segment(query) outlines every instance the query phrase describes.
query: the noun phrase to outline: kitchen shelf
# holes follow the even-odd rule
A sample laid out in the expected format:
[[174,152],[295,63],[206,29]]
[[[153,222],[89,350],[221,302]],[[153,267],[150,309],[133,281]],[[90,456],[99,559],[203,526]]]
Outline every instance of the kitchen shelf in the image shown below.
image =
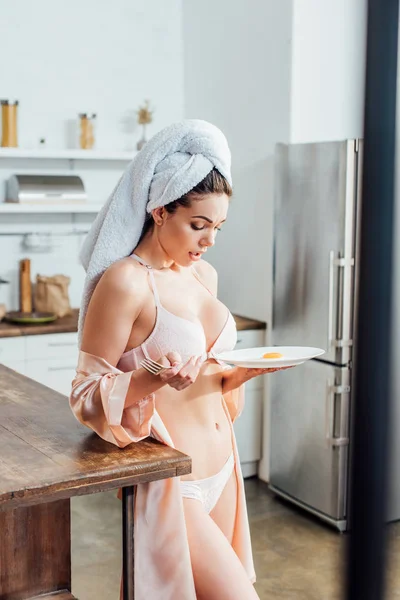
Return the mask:
[[0,158],[13,159],[28,159],[82,160],[90,160],[94,161],[98,160],[111,161],[131,161],[137,153],[136,151],[117,151],[113,152],[98,150],[89,150],[73,149],[69,150],[45,149],[37,149],[7,148],[0,148]]
[[13,214],[40,213],[71,213],[69,214],[78,213],[97,213],[102,208],[102,204],[92,203],[89,202],[80,204],[30,204],[8,203],[2,202],[4,203],[0,203],[0,213]]

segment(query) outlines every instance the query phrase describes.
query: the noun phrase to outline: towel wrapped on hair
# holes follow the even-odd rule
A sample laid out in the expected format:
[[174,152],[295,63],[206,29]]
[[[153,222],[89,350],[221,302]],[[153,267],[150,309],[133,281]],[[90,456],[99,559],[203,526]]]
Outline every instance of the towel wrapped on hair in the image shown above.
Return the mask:
[[84,288],[79,320],[79,340],[81,340],[84,321],[91,296],[101,276],[108,267],[116,261],[128,256],[138,244],[146,218],[146,214],[159,207],[164,206],[182,197],[206,177],[213,168],[217,169],[231,185],[231,157],[226,138],[218,128],[204,120],[186,120],[167,127],[151,138],[129,165],[106,203],[97,216],[83,244],[80,259],[87,273]]

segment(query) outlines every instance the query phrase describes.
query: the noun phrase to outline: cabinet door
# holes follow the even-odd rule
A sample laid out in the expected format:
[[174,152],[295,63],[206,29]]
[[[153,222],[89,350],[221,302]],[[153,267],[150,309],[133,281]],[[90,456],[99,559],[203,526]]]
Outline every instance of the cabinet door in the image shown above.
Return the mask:
[[[237,339],[237,343],[234,350],[241,349],[259,347],[265,346],[265,338],[266,334],[265,330],[243,330],[238,332]],[[247,391],[259,389],[263,389],[263,377],[257,377],[247,382],[246,387]]]
[[11,360],[5,359],[3,358],[0,362],[7,367],[8,367],[16,371],[21,374],[26,374],[25,371],[25,361],[23,360]]
[[266,337],[266,331],[261,329],[255,330],[248,330],[239,330],[237,333],[237,343],[235,349],[249,348],[252,347],[264,346]]
[[22,374],[25,374],[25,341],[23,337],[12,337],[10,338],[0,338],[0,363]]
[[65,395],[69,395],[71,387],[71,383],[75,376],[78,356],[77,333],[59,333],[34,336],[27,336],[26,341],[26,374],[33,379]]
[[59,392],[68,396],[70,393],[71,387],[71,383],[75,376],[76,370],[76,362],[75,358],[52,358],[54,359],[38,360],[31,360],[27,362],[26,369],[26,375],[39,382]]
[[243,463],[258,461],[261,457],[262,420],[263,398],[263,390],[251,390],[246,392],[246,398],[244,410],[240,416],[236,420],[234,424],[234,428],[238,449],[240,462]]
[[23,361],[25,357],[25,341],[23,337],[11,337],[9,338],[0,338],[0,363],[6,364],[6,361]]
[[[261,449],[262,431],[263,423],[262,418],[264,387],[264,377],[260,376],[253,379],[245,384],[245,405],[242,413],[238,419],[234,422],[234,428],[243,475],[245,477],[257,474],[257,464],[261,457]],[[265,345],[266,332],[263,330],[243,330],[238,332],[238,339],[235,349],[239,349],[261,347]]]
[[28,361],[42,359],[62,359],[67,357],[77,359],[78,355],[78,344],[77,333],[73,332],[71,333],[60,333],[29,336],[26,337],[26,357]]

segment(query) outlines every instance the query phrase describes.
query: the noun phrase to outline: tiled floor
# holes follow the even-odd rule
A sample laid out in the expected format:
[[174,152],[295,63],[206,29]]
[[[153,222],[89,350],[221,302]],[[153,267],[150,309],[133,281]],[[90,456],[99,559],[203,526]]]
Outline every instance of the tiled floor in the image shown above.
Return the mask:
[[[346,535],[341,535],[311,516],[276,498],[269,492],[266,484],[254,478],[246,480],[246,491],[257,577],[256,588],[261,600],[338,600],[342,598],[341,589],[342,569],[345,553]],[[121,568],[121,503],[112,492],[72,499],[72,560],[73,591],[80,600],[118,600]],[[400,599],[400,522],[389,526],[391,540],[387,598],[391,600]]]

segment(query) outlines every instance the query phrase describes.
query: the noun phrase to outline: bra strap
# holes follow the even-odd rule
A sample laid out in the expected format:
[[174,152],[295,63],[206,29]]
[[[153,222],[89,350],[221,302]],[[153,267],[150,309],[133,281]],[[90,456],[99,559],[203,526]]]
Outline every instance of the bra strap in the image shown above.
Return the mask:
[[214,295],[212,292],[205,284],[201,279],[193,266],[191,268],[194,276],[205,289],[214,297],[215,297],[215,293]]
[[130,256],[135,260],[145,267],[147,268],[150,280],[151,287],[154,295],[155,301],[157,307],[161,306],[161,305],[155,280],[152,266],[145,263],[140,257],[135,254],[131,254]]

